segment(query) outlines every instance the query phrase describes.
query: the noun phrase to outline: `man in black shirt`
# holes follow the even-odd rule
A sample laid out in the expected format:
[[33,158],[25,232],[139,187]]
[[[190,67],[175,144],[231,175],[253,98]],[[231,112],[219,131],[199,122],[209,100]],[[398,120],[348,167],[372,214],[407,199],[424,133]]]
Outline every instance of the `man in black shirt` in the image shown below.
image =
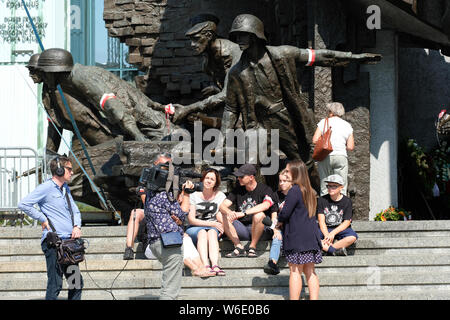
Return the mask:
[[[251,164],[243,164],[234,174],[238,177],[239,187],[235,188],[221,204],[220,209],[224,217],[224,232],[233,243],[235,247],[234,251],[225,257],[235,257],[246,256],[246,252],[239,240],[251,240],[247,257],[256,257],[256,245],[264,232],[271,232],[270,228],[263,225],[262,221],[266,215],[270,217],[271,213],[278,211],[278,197],[269,186],[255,181],[256,170],[255,166]],[[235,212],[230,209],[231,205],[235,205]]]
[[[320,198],[319,197],[317,208],[319,226],[321,233],[323,250],[333,255],[347,255],[346,248],[355,242],[358,237],[355,231],[351,229],[352,211],[352,204],[350,199],[341,193],[344,185],[344,182],[342,177],[336,174],[328,176],[325,181],[327,184],[328,194]],[[334,243],[333,243],[335,239],[338,240]]]

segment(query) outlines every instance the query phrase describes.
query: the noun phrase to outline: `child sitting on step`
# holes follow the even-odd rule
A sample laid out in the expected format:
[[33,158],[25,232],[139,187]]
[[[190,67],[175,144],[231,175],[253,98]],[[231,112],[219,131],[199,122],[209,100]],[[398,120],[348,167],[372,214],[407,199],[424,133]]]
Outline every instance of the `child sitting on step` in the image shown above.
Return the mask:
[[347,256],[346,248],[355,242],[358,237],[355,231],[351,228],[352,212],[352,203],[350,199],[341,193],[344,186],[344,179],[340,176],[336,174],[328,176],[325,180],[328,194],[318,199],[317,209],[319,226],[322,240],[322,249],[332,255],[340,255]]

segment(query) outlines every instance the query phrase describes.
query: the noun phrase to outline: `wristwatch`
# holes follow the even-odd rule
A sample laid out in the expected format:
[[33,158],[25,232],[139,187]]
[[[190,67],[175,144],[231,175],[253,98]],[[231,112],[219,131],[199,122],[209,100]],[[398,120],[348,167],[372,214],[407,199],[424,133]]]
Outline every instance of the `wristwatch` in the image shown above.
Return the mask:
[[246,217],[247,216],[246,209],[242,210],[243,214],[244,212],[244,217]]

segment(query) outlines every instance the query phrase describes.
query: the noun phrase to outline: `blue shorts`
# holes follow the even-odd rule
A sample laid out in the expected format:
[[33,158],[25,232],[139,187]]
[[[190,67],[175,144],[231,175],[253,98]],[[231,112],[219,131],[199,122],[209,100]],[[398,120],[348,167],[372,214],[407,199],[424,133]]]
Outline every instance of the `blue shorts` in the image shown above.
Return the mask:
[[220,232],[215,227],[201,226],[190,226],[186,231],[186,232],[191,238],[194,244],[197,244],[198,236],[199,231],[204,230],[215,230],[217,233],[218,238],[219,238]]
[[[348,228],[336,234],[335,239],[339,241],[340,240],[347,237],[352,236],[356,237],[357,240],[358,238],[358,236],[356,232],[350,227],[348,227]],[[327,227],[329,232],[333,231],[336,227]],[[319,229],[322,241],[324,238],[324,236],[322,232],[319,227]]]

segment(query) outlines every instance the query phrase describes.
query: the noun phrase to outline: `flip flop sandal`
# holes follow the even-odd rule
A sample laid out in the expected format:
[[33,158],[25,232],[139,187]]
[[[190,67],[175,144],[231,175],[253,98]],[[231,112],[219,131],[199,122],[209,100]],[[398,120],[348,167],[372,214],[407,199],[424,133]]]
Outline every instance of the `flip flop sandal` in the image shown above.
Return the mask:
[[200,273],[199,277],[204,278],[210,277],[212,276],[216,276],[217,274],[213,269],[208,266],[206,266],[210,268],[208,268],[201,273]]
[[214,265],[212,268],[214,272],[215,271],[217,276],[224,276],[226,275],[225,271],[221,269],[218,265]]
[[253,258],[257,257],[256,252],[256,248],[252,248],[250,247],[248,251],[248,255],[247,256],[251,258]]
[[244,248],[235,247],[235,248],[232,252],[225,255],[226,258],[245,257],[246,256],[246,252]]

